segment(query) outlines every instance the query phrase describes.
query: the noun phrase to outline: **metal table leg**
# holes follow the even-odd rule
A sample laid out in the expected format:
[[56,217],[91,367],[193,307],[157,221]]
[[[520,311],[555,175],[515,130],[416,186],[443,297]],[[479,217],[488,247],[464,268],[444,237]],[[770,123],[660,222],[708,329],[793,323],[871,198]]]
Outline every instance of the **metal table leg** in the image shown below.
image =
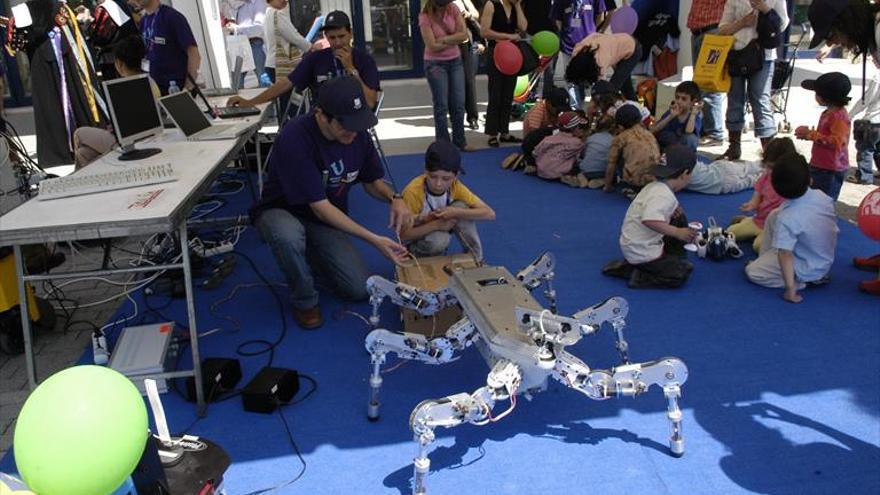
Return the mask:
[[33,352],[33,342],[29,316],[28,301],[26,286],[24,278],[24,259],[20,245],[13,246],[20,301],[19,299],[26,366],[26,373],[28,378],[29,386],[31,390],[35,389],[37,385],[35,362]]
[[179,231],[184,277],[190,340],[193,362],[193,371],[197,402],[197,414],[201,417],[205,416],[206,412],[206,404],[204,395],[200,357],[198,342],[198,334],[194,303],[194,296],[192,282],[191,266],[188,245],[187,227],[186,222],[182,222]]

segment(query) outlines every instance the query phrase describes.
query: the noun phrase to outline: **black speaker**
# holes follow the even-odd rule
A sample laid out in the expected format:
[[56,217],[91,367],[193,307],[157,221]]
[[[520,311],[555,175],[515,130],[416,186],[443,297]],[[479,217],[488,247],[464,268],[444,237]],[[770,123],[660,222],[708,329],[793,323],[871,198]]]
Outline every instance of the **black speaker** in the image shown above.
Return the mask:
[[[224,358],[207,358],[202,361],[201,368],[203,387],[206,402],[211,402],[216,398],[229,391],[234,389],[242,377],[242,373],[239,361],[236,359]],[[195,383],[194,377],[188,377],[186,380],[186,394],[188,400],[193,402],[196,401]]]
[[296,371],[282,368],[264,367],[243,389],[241,395],[244,409],[249,412],[272,413],[278,405],[289,402],[299,390],[299,379]]

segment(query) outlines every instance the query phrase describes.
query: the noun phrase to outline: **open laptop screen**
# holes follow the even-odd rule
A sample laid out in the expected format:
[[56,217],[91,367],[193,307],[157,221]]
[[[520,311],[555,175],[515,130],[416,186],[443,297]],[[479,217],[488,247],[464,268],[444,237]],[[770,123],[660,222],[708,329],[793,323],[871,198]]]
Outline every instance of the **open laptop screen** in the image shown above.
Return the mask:
[[172,119],[185,135],[189,137],[211,126],[210,122],[204,113],[203,114],[189,92],[185,91],[161,98],[160,102],[170,115]]

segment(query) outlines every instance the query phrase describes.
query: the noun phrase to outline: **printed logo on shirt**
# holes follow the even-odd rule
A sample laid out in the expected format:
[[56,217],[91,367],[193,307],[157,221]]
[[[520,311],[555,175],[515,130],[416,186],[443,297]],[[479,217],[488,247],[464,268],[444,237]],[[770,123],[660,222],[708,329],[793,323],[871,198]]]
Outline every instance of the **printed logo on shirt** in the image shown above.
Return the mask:
[[342,175],[345,169],[344,162],[341,160],[337,160],[330,164],[330,169],[334,176],[338,178]]
[[156,36],[153,38],[153,42],[157,44],[164,45],[166,44],[166,40],[164,37]]

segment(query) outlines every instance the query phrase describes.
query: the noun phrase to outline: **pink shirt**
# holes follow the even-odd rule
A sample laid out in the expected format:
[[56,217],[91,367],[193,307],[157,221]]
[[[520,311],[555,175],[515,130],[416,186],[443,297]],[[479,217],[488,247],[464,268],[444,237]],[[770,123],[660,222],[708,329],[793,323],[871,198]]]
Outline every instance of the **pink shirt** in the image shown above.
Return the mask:
[[635,49],[635,40],[631,35],[624,33],[607,34],[603,33],[594,33],[589,35],[576,45],[571,56],[574,56],[582,50],[586,48],[596,48],[595,57],[596,63],[603,71],[608,68],[616,66],[618,62],[631,56]]
[[[419,14],[418,18],[420,27],[429,27],[434,35],[435,40],[456,33],[457,20],[461,17],[460,9],[454,4],[450,3],[446,8],[439,20],[436,16],[430,16],[424,12]],[[424,51],[424,59],[444,61],[453,60],[460,57],[460,50],[458,45],[450,45],[440,51],[431,51],[426,47]]]
[[763,229],[765,221],[768,215],[785,200],[777,194],[772,185],[770,178],[771,174],[770,170],[765,170],[757,180],[754,188],[761,196],[761,200],[756,210],[753,220],[756,226]]

